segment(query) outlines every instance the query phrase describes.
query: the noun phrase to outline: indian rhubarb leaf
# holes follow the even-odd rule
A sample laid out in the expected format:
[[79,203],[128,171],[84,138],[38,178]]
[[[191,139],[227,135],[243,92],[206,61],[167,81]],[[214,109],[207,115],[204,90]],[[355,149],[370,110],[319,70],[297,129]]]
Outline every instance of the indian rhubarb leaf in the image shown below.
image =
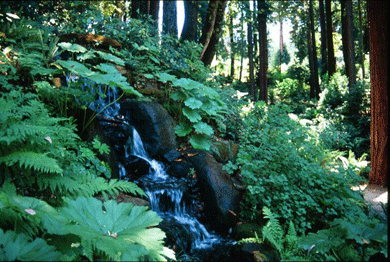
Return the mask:
[[192,127],[183,122],[180,123],[180,124],[175,127],[175,133],[180,137],[184,137],[190,133],[192,132]]
[[182,109],[183,113],[192,123],[197,122],[201,120],[201,115],[197,112],[199,111],[189,108],[186,107]]
[[199,133],[201,133],[209,136],[213,135],[213,128],[209,125],[203,122],[200,122],[196,123],[192,126],[194,127],[196,132]]
[[203,135],[199,134],[196,134],[191,136],[190,141],[191,145],[196,149],[209,150],[211,146],[211,142],[209,138]]
[[187,99],[184,102],[185,105],[192,109],[196,109],[201,107],[203,103],[199,100],[195,98],[191,97]]

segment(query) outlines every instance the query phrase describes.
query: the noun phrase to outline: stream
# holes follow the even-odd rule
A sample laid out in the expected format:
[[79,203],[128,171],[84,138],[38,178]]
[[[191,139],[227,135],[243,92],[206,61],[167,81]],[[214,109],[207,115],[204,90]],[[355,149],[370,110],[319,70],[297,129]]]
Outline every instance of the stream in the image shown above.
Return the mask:
[[[104,135],[111,140],[113,135],[117,136],[115,129],[118,125],[127,130],[126,135],[122,135],[120,142],[116,142],[113,149],[117,152],[121,152],[125,156],[121,156],[118,162],[119,170],[119,178],[132,181],[142,188],[147,194],[151,209],[156,212],[164,220],[160,223],[159,227],[166,232],[166,244],[175,250],[177,259],[183,260],[200,261],[204,260],[217,250],[219,254],[224,254],[224,249],[220,247],[229,247],[235,242],[214,233],[209,228],[201,222],[204,217],[204,213],[199,210],[199,206],[201,206],[199,189],[197,185],[197,179],[192,178],[190,174],[184,174],[180,177],[174,177],[167,174],[166,169],[163,164],[149,157],[144,147],[141,137],[135,128],[128,124],[129,119],[119,116],[120,103],[114,102],[118,94],[117,90],[109,88],[107,95],[87,105],[92,110],[100,113],[98,117],[100,125],[109,131]],[[148,163],[149,169],[148,173],[139,177],[136,180],[128,178],[133,174],[127,174],[131,171],[126,170],[127,163],[131,162],[135,158],[139,158]],[[91,88],[91,92],[96,92],[90,87],[88,83],[84,83],[81,88],[86,89]],[[67,79],[68,83],[73,81]]]

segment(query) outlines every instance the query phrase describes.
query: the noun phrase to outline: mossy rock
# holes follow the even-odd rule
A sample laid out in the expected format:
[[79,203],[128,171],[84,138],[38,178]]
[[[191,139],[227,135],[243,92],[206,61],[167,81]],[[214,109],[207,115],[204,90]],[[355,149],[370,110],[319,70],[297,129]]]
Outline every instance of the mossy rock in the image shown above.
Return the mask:
[[255,223],[242,223],[234,228],[232,232],[232,236],[235,240],[239,240],[245,238],[254,238],[256,233],[258,237],[261,237],[261,232],[262,226],[259,225]]

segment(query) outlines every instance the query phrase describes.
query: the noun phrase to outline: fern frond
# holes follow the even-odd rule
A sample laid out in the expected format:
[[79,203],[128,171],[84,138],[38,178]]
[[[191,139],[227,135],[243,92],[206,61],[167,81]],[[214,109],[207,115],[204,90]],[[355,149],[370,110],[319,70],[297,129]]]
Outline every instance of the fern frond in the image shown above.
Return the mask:
[[263,209],[263,213],[265,218],[269,220],[266,225],[262,228],[263,240],[267,239],[271,244],[273,244],[278,251],[281,251],[283,247],[282,246],[282,241],[284,233],[281,225],[280,224],[278,219],[279,217],[278,215],[273,213],[268,207],[264,206]]
[[2,157],[0,157],[0,163],[4,163],[9,166],[16,165],[18,162],[20,167],[28,168],[32,168],[36,171],[48,173],[54,173],[61,174],[63,171],[61,167],[57,163],[56,159],[49,157],[43,153],[18,151]]
[[296,249],[298,242],[298,238],[297,233],[295,229],[295,227],[292,221],[290,221],[288,231],[286,236],[285,237],[285,241],[286,249],[292,251]]

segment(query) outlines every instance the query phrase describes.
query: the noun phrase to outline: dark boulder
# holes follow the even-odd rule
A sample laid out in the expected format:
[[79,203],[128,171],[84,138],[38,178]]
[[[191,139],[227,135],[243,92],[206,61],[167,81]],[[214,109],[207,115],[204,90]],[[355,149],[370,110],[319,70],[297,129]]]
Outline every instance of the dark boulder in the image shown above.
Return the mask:
[[149,174],[151,168],[150,163],[146,160],[140,157],[132,155],[129,155],[126,160],[126,162],[124,166],[126,171],[126,178],[124,178],[124,179],[132,181],[136,180],[141,177],[145,175]]
[[243,223],[239,225],[238,225],[233,229],[232,234],[232,238],[236,240],[239,240],[245,238],[253,238],[257,235],[254,234],[256,233],[259,238],[261,235],[262,226],[259,225],[255,223]]
[[208,221],[216,230],[222,233],[227,233],[230,228],[234,227],[237,222],[237,215],[241,193],[233,182],[229,174],[222,170],[222,165],[215,160],[212,155],[204,151],[198,150],[188,150],[187,161],[193,164],[201,193],[201,198],[204,203],[204,211]]
[[280,261],[280,257],[278,252],[267,244],[259,243],[243,243],[245,244],[238,245],[234,245],[232,251],[237,262],[238,261],[246,261],[250,262],[265,261]]
[[124,116],[130,125],[134,126],[140,135],[146,151],[151,158],[159,159],[161,160],[166,153],[176,149],[177,146],[174,128],[174,122],[166,110],[158,103],[146,101],[127,100],[121,103],[121,107],[119,113]]

